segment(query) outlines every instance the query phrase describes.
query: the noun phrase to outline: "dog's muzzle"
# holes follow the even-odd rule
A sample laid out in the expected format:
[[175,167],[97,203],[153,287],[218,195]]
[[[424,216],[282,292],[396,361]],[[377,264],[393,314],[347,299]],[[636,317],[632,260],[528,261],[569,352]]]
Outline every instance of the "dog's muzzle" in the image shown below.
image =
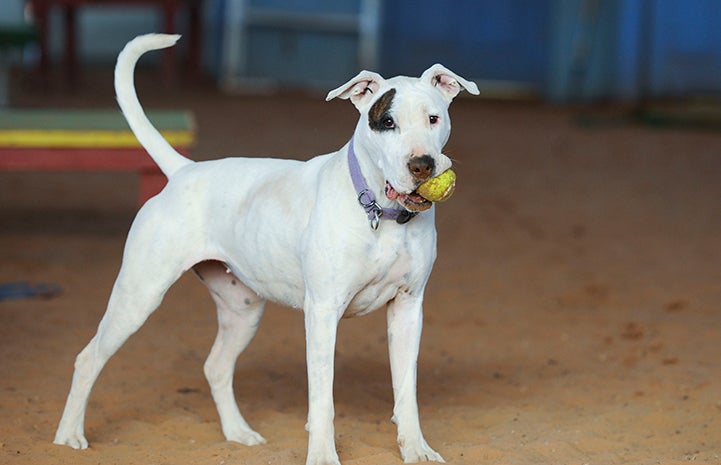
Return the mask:
[[[414,217],[419,210],[416,210],[408,208],[404,209],[384,208],[377,203],[375,195],[370,189],[361,171],[360,166],[354,151],[353,142],[352,137],[348,147],[348,162],[351,179],[355,189],[358,194],[357,200],[367,214],[370,225],[373,230],[377,230],[380,224],[381,218],[394,220],[399,224],[404,224]],[[386,196],[388,196],[388,189],[386,186]],[[430,207],[430,201],[429,205],[426,209]]]
[[427,210],[432,206],[432,202],[423,197],[415,191],[408,194],[404,194],[397,192],[390,183],[386,180],[385,194],[388,199],[398,201],[403,207],[412,212],[419,212]]

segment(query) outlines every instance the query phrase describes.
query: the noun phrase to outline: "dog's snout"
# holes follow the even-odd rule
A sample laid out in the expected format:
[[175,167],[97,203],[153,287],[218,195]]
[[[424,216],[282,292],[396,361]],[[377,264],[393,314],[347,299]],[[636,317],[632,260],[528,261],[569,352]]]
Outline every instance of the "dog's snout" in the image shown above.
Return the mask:
[[408,163],[408,167],[413,177],[418,180],[424,181],[430,178],[433,174],[435,167],[435,160],[428,154],[420,156],[412,157]]

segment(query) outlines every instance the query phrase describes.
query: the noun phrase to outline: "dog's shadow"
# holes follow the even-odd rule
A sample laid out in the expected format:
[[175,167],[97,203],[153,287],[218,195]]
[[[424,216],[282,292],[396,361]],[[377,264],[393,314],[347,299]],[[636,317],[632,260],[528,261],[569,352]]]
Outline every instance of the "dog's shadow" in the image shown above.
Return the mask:
[[[239,363],[234,381],[234,389],[241,407],[252,410],[270,409],[305,415],[307,411],[308,396],[306,367],[303,360],[295,360],[295,355],[286,358],[273,360],[272,364],[250,361]],[[373,410],[386,413],[392,410],[393,398],[390,369],[387,361],[373,359],[369,357],[352,357],[341,357],[336,362],[334,392],[335,406],[338,414],[345,415],[365,414]]]
[[[306,367],[303,360],[295,360],[295,355],[281,360],[275,359],[271,365],[261,362],[248,361],[239,363],[234,382],[235,392],[241,407],[249,412],[267,409],[305,417],[307,413],[308,396]],[[337,356],[335,365],[334,400],[337,417],[367,418],[387,420],[390,416],[393,408],[393,392],[390,368],[387,357],[375,357],[371,355],[346,355]],[[448,397],[454,397],[457,393],[451,392],[456,388],[466,391],[473,378],[463,367],[454,368],[444,364],[442,360],[424,362],[419,368],[418,393],[419,403],[424,410],[432,411],[447,406]]]

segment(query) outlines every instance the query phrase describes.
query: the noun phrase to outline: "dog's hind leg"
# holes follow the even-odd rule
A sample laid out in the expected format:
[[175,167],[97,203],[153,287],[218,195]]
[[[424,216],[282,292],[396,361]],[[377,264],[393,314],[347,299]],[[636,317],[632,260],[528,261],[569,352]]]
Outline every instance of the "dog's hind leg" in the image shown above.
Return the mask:
[[261,444],[266,442],[262,436],[250,428],[240,412],[235,399],[232,385],[236,359],[254,336],[264,309],[265,301],[230,273],[222,262],[208,261],[200,263],[194,267],[195,273],[208,288],[217,306],[218,318],[218,334],[205,364],[204,369],[220,418],[223,432],[227,440],[249,445]]
[[[163,232],[168,233],[167,228],[158,234],[147,221],[136,221],[127,240],[122,266],[113,288],[106,311],[98,327],[96,334],[76,358],[71,388],[54,440],[55,444],[68,445],[76,449],[84,449],[89,446],[84,434],[84,419],[89,395],[98,376],[108,360],[134,332],[138,330],[150,315],[159,305],[168,288],[177,280],[184,270],[185,258],[176,253],[183,238],[169,234],[162,236]],[[158,241],[155,237],[172,237],[176,240]],[[151,215],[150,221],[156,223]]]

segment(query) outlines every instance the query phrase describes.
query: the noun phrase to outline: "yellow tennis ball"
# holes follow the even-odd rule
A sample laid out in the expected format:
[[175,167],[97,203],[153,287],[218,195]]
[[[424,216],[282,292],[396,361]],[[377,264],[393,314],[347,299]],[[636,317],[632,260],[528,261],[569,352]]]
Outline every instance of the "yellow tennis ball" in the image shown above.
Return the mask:
[[456,175],[454,171],[449,169],[439,175],[426,181],[417,188],[416,192],[424,198],[433,202],[442,202],[451,197],[455,189],[456,183]]

